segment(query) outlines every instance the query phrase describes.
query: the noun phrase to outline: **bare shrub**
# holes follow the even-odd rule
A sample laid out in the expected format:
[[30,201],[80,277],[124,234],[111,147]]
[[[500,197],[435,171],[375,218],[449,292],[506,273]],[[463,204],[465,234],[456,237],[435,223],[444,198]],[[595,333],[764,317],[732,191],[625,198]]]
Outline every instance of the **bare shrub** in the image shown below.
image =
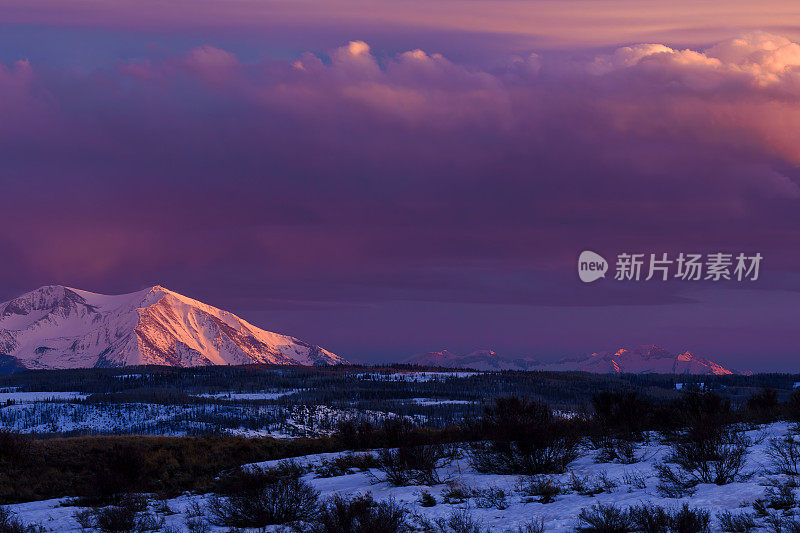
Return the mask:
[[94,513],[94,527],[103,533],[132,532],[136,528],[137,513],[132,507],[118,506],[114,505],[97,509]]
[[205,517],[206,511],[203,506],[202,506],[196,501],[192,501],[187,508],[186,512],[186,516],[192,518],[201,518]]
[[318,517],[308,530],[311,533],[402,533],[412,530],[406,521],[407,509],[392,500],[377,503],[373,500],[371,494],[367,494],[350,499],[337,495],[327,500],[322,504]]
[[783,482],[777,482],[768,487],[766,491],[766,496],[768,503],[768,507],[778,510],[787,511],[797,506],[798,502],[793,490],[797,485],[789,480]]
[[757,514],[762,517],[766,517],[769,513],[770,509],[787,512],[797,506],[798,502],[793,490],[796,485],[791,482],[774,482],[765,490],[765,497],[754,501],[753,507]]
[[218,525],[232,527],[261,527],[298,521],[309,521],[314,518],[317,508],[318,493],[311,485],[296,477],[291,476],[268,480],[264,480],[258,485],[242,488],[238,493],[230,493],[226,496],[216,496],[209,502],[209,509],[212,515],[212,522]]
[[643,533],[666,533],[670,531],[672,524],[672,518],[669,512],[661,506],[649,504],[642,504],[629,508],[628,513],[631,521],[634,527],[634,530]]
[[30,528],[15,517],[12,511],[5,507],[0,507],[0,532],[5,533],[28,533],[34,530]]
[[208,533],[210,530],[210,525],[205,515],[205,510],[197,501],[193,501],[187,508],[184,519],[184,523],[189,533]]
[[783,516],[781,513],[770,513],[765,519],[766,524],[773,533],[800,533],[800,521],[792,517]]
[[474,495],[476,499],[476,506],[483,508],[495,508],[501,510],[508,509],[508,500],[506,491],[499,487],[495,486],[491,486],[486,488],[475,490]]
[[545,529],[544,524],[544,519],[538,518],[540,519],[533,519],[527,522],[517,525],[517,533],[544,533]]
[[172,515],[177,514],[169,505],[169,498],[165,493],[161,493],[156,495],[156,499],[154,505],[154,510],[158,513],[162,515]]
[[756,422],[770,422],[776,420],[778,416],[779,400],[778,402],[777,391],[769,387],[766,387],[748,399],[746,403],[746,410],[752,420]]
[[596,462],[601,463],[610,463],[631,464],[639,462],[643,460],[643,456],[638,453],[639,448],[636,442],[624,439],[608,437],[599,441],[599,452],[596,457]]
[[570,489],[580,495],[593,496],[605,492],[611,492],[617,487],[617,483],[609,478],[606,472],[601,472],[591,479],[588,475],[582,477],[578,476],[575,472],[571,472],[570,479],[568,485]]
[[493,407],[487,409],[480,429],[486,440],[476,442],[471,445],[471,462],[474,468],[482,473],[515,474],[533,475],[564,472],[568,464],[577,458],[580,438],[572,425],[565,421],[555,419],[551,410],[547,405],[537,402],[530,402],[515,397],[498,399]]
[[432,521],[422,519],[422,527],[425,532],[432,533],[483,533],[483,526],[481,521],[475,518],[469,509],[454,510],[447,518],[440,517]]
[[659,494],[665,497],[672,498],[680,498],[694,493],[697,482],[685,477],[678,471],[663,464],[657,464],[655,467],[658,475],[659,481],[657,488]]
[[734,414],[729,400],[724,399],[712,392],[704,392],[694,389],[686,391],[678,400],[656,406],[652,419],[662,438],[666,441],[679,440],[685,436],[685,428],[703,424],[713,426],[721,426],[728,425],[734,422]]
[[579,533],[626,533],[634,531],[634,525],[628,513],[610,505],[596,505],[589,508],[582,509],[578,515],[578,524],[575,530]]
[[774,468],[774,473],[779,474],[795,476],[800,476],[800,442],[796,441],[791,435],[781,439],[775,438],[770,439],[766,454],[772,459]]
[[150,513],[143,513],[137,517],[135,530],[137,533],[153,531],[163,531],[165,522],[164,517],[157,517]]
[[161,530],[163,526],[163,519],[159,520],[148,512],[149,500],[144,495],[130,494],[123,494],[114,498],[114,504],[79,512],[74,515],[82,527],[91,527],[103,533],[112,533],[139,532]]
[[528,497],[529,502],[535,501],[545,504],[554,502],[556,496],[562,493],[562,488],[552,477],[540,475],[526,477],[520,480],[517,486],[518,490],[524,495]]
[[623,477],[623,482],[631,487],[638,489],[645,489],[647,484],[647,478],[643,475],[637,472],[626,472]]
[[90,529],[93,525],[93,509],[88,509],[76,510],[73,514],[73,516],[80,526],[84,529]]
[[384,480],[395,486],[403,486],[415,484],[422,485],[435,485],[443,482],[439,475],[439,469],[449,464],[451,456],[443,445],[425,445],[423,446],[404,446],[393,450],[387,449],[379,451],[376,468],[384,474]]
[[605,471],[602,471],[597,474],[593,482],[595,493],[606,492],[611,492],[618,486],[617,482],[610,479]]
[[641,439],[644,430],[647,426],[653,411],[652,401],[641,396],[636,391],[603,391],[593,396],[592,401],[594,412],[594,418],[604,433],[610,431],[628,440]]
[[210,526],[207,521],[202,518],[198,517],[190,517],[186,516],[184,523],[188,532],[191,533],[210,533]]
[[663,495],[670,497],[680,496],[692,492],[694,486],[700,483],[711,483],[723,485],[746,478],[742,473],[751,440],[733,426],[724,424],[718,421],[698,419],[687,429],[677,442],[673,443],[671,453],[666,457],[666,462],[656,466],[660,482],[658,488]]
[[672,514],[671,519],[671,530],[677,533],[708,533],[710,528],[710,516],[709,512],[703,509],[691,509],[688,505],[684,503],[680,510]]
[[444,503],[450,504],[461,503],[469,499],[472,494],[472,490],[463,484],[457,483],[450,483],[442,494]]
[[328,460],[323,459],[315,469],[315,473],[316,477],[321,478],[337,477],[354,473],[354,470],[365,471],[379,466],[379,461],[371,454],[343,454]]
[[577,475],[573,470],[570,474],[570,478],[568,484],[569,489],[578,494],[583,494],[587,492],[589,487],[589,483],[588,476],[581,477]]
[[755,530],[757,526],[754,515],[747,513],[736,513],[736,514],[726,511],[717,515],[720,529],[725,532],[734,533],[749,533]]
[[625,511],[610,505],[597,505],[582,510],[578,517],[579,521],[576,531],[580,533],[623,533],[630,532],[653,533],[705,533],[709,532],[710,517],[709,513],[702,509],[692,509],[685,503],[680,509],[671,512],[661,506],[641,504]]

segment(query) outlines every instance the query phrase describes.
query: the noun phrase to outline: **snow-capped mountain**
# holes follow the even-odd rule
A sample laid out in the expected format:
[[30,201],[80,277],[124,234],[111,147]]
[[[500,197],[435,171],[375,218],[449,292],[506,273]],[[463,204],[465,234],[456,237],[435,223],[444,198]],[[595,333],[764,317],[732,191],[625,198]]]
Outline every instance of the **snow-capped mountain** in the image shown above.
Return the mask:
[[668,351],[653,345],[645,345],[630,349],[620,348],[616,350],[594,353],[583,357],[571,358],[566,358],[553,363],[543,365],[538,369],[545,370],[568,371],[583,371],[597,373],[661,373],[711,375],[747,374],[751,372],[742,372],[724,367],[720,364],[687,351],[677,354]]
[[344,359],[322,348],[288,336],[262,330],[231,313],[210,306],[159,286],[124,295],[104,295],[62,286],[55,285],[42,287],[0,305],[0,353],[9,355],[27,368],[56,368],[111,367],[151,364],[185,367],[206,365],[249,364],[326,365],[347,363]]
[[434,366],[450,368],[470,368],[478,370],[532,370],[541,364],[538,360],[527,358],[509,358],[502,356],[491,350],[480,350],[461,355],[454,354],[446,350],[423,353],[412,356],[407,362],[424,366]]
[[646,345],[630,349],[620,349],[571,358],[565,358],[552,363],[542,363],[532,358],[507,358],[489,350],[478,351],[463,355],[454,355],[446,351],[421,354],[412,357],[409,362],[415,364],[456,368],[471,368],[481,370],[535,370],[558,371],[580,371],[596,373],[663,373],[709,375],[752,374],[727,368],[717,363],[687,351],[679,354],[672,353],[656,346]]

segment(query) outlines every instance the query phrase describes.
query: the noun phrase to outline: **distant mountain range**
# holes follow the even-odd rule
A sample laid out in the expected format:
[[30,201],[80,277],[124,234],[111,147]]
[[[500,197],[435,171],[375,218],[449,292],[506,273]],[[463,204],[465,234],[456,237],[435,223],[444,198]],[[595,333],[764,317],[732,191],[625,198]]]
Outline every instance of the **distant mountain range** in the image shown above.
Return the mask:
[[[321,366],[348,363],[345,359],[325,349],[289,336],[263,330],[232,314],[158,286],[123,295],[104,295],[58,285],[42,287],[0,305],[0,374],[25,369],[48,369],[94,367],[116,367],[151,364],[184,367],[211,365],[272,364]],[[598,373],[665,373],[709,375],[745,374],[689,352],[676,354],[655,346],[648,345],[629,349],[624,348],[546,363],[530,357],[505,357],[489,349],[454,355],[446,350],[415,355],[408,362],[421,365],[484,370],[523,370],[582,371]]]
[[259,329],[233,314],[184,296],[160,286],[151,287],[135,293],[120,295],[104,295],[58,285],[42,287],[0,305],[0,372],[9,372],[20,368],[44,369],[95,367],[115,367],[150,364],[183,367],[207,365],[275,364],[298,365],[330,365],[348,363],[343,358],[318,346],[291,337]]
[[452,368],[472,368],[480,370],[535,370],[558,371],[582,371],[596,373],[663,373],[707,375],[753,374],[748,371],[739,371],[727,368],[718,363],[689,352],[673,353],[653,345],[644,345],[632,349],[620,348],[616,350],[601,352],[573,358],[564,358],[555,362],[544,362],[531,358],[511,358],[502,356],[491,350],[482,350],[460,355],[450,353],[446,350],[438,352],[429,352],[413,356],[407,361],[414,364]]

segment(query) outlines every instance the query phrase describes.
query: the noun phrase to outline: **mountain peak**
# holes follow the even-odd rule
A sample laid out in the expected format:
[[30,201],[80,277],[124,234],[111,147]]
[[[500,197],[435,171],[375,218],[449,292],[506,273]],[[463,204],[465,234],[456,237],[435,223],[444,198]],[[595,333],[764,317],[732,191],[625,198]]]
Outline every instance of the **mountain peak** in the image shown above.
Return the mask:
[[57,285],[47,285],[0,305],[0,352],[10,355],[28,368],[61,368],[150,364],[185,366],[232,364],[287,364],[322,365],[346,363],[344,359],[324,349],[289,336],[262,330],[231,313],[203,303],[157,285],[132,293],[117,295],[108,295]]

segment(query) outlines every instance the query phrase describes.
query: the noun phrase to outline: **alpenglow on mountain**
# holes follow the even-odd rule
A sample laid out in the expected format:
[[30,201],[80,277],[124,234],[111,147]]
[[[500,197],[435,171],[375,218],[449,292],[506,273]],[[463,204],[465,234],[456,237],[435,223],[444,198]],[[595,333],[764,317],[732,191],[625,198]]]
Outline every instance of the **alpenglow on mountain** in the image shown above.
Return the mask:
[[104,295],[62,286],[54,285],[40,288],[0,305],[0,353],[13,357],[18,364],[31,369],[46,369],[96,367],[115,367],[150,364],[183,367],[211,365],[272,364],[299,365],[320,365],[347,364],[344,359],[322,348],[288,336],[262,330],[231,313],[205,304],[159,286],[124,295]]
[[452,354],[446,350],[438,352],[430,352],[413,356],[408,362],[421,365],[455,368],[471,368],[479,370],[529,370],[552,371],[580,371],[605,374],[610,373],[652,373],[706,375],[753,374],[727,368],[715,362],[687,351],[680,353],[673,353],[653,345],[645,345],[630,349],[623,348],[570,358],[566,358],[553,362],[543,362],[530,358],[511,358],[502,356],[491,350],[481,350],[462,355]]

